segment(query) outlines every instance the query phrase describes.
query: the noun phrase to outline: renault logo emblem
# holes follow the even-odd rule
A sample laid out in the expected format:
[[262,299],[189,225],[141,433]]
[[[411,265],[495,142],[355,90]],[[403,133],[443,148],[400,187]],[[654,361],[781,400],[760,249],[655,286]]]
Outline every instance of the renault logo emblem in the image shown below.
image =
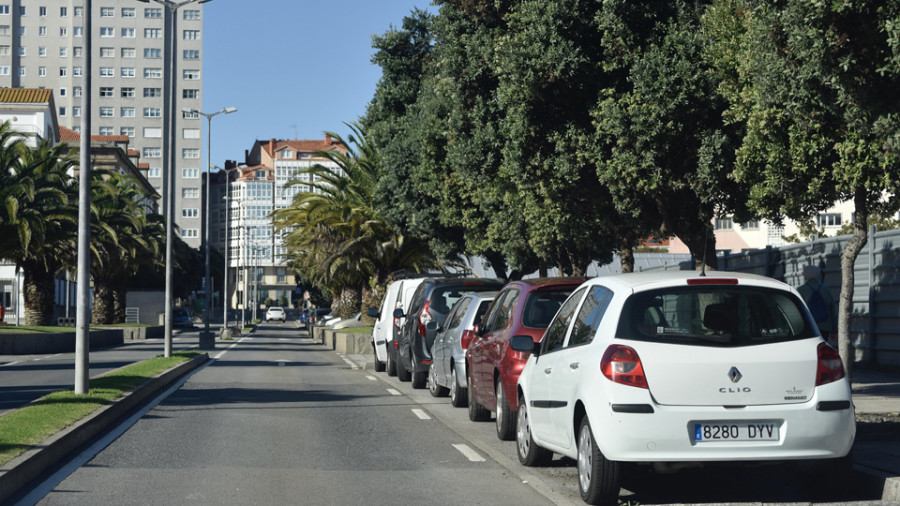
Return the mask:
[[728,373],[728,376],[732,382],[732,383],[736,383],[739,382],[742,377],[742,375],[739,370],[735,367],[732,367]]

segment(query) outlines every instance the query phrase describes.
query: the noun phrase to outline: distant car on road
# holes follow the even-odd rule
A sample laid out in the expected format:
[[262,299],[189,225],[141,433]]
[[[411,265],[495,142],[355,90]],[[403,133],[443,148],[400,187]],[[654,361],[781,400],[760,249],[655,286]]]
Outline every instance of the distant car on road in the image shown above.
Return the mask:
[[172,320],[172,325],[175,327],[193,327],[193,316],[190,310],[185,308],[176,308],[173,313]]
[[270,307],[267,311],[265,317],[266,321],[281,320],[279,321],[286,322],[286,313],[282,307]]

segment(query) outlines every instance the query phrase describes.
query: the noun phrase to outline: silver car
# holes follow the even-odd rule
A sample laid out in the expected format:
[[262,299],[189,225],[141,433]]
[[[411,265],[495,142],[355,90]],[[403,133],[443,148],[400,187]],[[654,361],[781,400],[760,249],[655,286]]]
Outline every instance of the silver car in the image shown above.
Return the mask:
[[467,407],[467,384],[465,366],[465,349],[474,336],[473,331],[474,326],[481,321],[491,302],[496,296],[498,292],[481,292],[479,293],[466,293],[456,302],[448,314],[443,327],[438,328],[436,322],[428,323],[427,331],[435,333],[429,377],[429,389],[432,396],[438,397],[450,395],[452,405],[456,407]]

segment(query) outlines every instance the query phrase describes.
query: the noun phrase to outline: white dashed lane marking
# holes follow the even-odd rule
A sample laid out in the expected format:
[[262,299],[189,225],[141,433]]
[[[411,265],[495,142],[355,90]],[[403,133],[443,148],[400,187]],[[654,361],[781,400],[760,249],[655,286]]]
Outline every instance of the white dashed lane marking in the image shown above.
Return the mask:
[[475,451],[467,445],[463,444],[453,444],[452,446],[465,456],[469,461],[474,462],[483,462],[486,460]]
[[399,391],[395,389],[390,388],[386,390],[392,395],[397,396],[403,395]]
[[412,409],[412,411],[419,419],[424,420],[430,420],[431,418],[424,410],[420,409]]

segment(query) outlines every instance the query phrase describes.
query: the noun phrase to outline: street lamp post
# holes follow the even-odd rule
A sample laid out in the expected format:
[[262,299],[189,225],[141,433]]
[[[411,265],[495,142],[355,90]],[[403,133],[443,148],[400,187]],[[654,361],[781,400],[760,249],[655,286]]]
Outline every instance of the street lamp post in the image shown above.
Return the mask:
[[228,320],[228,307],[229,303],[228,290],[228,275],[230,255],[230,245],[229,241],[230,223],[230,174],[241,169],[241,167],[236,167],[231,169],[223,169],[226,175],[225,188],[225,215],[226,219],[225,224],[224,250],[223,254],[224,258],[223,295],[223,329],[227,328]]
[[[172,337],[173,333],[174,287],[174,244],[175,154],[175,117],[177,113],[175,96],[177,63],[176,55],[177,37],[177,10],[186,5],[196,3],[206,3],[212,0],[184,0],[177,2],[170,0],[152,0],[166,8],[170,16],[169,51],[166,56],[169,60],[168,70],[169,74],[164,82],[163,99],[166,114],[163,123],[163,159],[168,165],[165,171],[163,194],[164,204],[164,214],[166,218],[165,288],[164,357],[171,357],[173,346]],[[150,0],[137,0],[143,3],[150,3]]]
[[227,107],[223,109],[212,113],[205,113],[194,108],[185,108],[181,111],[188,113],[195,113],[201,115],[206,118],[208,123],[207,130],[208,143],[207,150],[207,163],[205,209],[205,230],[204,234],[205,248],[205,281],[206,301],[204,313],[204,332],[201,336],[200,341],[200,349],[209,349],[214,348],[214,340],[210,333],[210,307],[212,300],[210,272],[210,217],[211,169],[212,165],[211,160],[211,124],[214,117],[220,114],[228,114],[236,112],[238,108],[232,107]]

